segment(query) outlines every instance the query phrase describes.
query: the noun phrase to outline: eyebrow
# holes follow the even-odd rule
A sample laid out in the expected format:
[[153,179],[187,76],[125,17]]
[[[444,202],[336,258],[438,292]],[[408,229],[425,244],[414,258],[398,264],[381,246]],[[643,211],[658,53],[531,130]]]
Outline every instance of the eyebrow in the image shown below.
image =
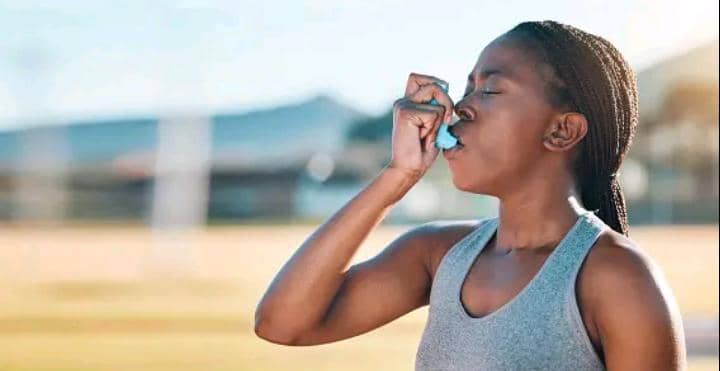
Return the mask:
[[[479,74],[481,78],[487,78],[494,75],[498,75],[502,77],[508,78],[508,74],[507,72],[500,69],[488,69],[484,70],[482,70]],[[473,82],[474,82],[474,76],[472,72],[468,75],[468,81]]]

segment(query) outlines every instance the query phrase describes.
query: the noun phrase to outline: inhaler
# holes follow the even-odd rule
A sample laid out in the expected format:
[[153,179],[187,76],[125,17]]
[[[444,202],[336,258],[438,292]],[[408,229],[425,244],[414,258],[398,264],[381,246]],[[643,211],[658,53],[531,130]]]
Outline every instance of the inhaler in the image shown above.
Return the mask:
[[[448,130],[449,126],[445,123],[442,123],[440,126],[437,137],[436,136],[435,146],[440,149],[449,149],[457,145],[458,141]],[[444,83],[436,83],[447,93],[448,91],[448,84]],[[439,104],[434,98],[427,104],[437,105]]]

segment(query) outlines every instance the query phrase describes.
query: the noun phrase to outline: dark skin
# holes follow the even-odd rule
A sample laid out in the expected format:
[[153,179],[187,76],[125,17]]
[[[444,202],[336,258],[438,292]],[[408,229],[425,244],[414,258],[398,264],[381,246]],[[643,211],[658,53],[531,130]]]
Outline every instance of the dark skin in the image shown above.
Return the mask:
[[[502,35],[484,49],[471,73],[464,98],[456,104],[432,82],[442,81],[432,76],[410,74],[405,98],[396,102],[392,163],[362,192],[309,237],[276,278],[256,310],[256,334],[270,341],[288,345],[312,345],[337,341],[365,333],[429,303],[429,294],[434,274],[443,256],[454,244],[478,226],[471,222],[431,222],[410,230],[393,241],[378,256],[345,269],[355,251],[391,207],[418,181],[438,154],[432,147],[439,124],[453,111],[461,118],[452,128],[464,147],[447,157],[454,185],[462,191],[496,196],[500,201],[498,230],[472,266],[461,290],[462,303],[470,314],[479,318],[493,312],[515,297],[537,273],[545,261],[584,210],[575,181],[569,168],[589,125],[583,115],[550,106],[544,88],[553,71],[538,64],[512,39]],[[664,277],[634,241],[610,229],[602,232],[582,265],[576,281],[577,302],[589,339],[609,370],[677,370],[686,367],[680,314]],[[441,106],[425,105],[433,97]]]

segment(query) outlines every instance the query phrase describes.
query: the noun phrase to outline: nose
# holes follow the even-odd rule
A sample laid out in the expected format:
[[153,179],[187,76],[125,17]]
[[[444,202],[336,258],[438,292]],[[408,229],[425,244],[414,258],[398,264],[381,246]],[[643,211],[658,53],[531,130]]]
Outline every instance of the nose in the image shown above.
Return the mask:
[[465,119],[465,120],[469,119],[468,106],[467,108],[468,104],[465,99],[462,99],[455,104],[453,108],[455,115],[456,115],[461,119]]
[[462,100],[461,100],[457,102],[456,102],[454,106],[453,105],[453,110],[455,114],[455,115],[459,116],[460,105],[462,102]]

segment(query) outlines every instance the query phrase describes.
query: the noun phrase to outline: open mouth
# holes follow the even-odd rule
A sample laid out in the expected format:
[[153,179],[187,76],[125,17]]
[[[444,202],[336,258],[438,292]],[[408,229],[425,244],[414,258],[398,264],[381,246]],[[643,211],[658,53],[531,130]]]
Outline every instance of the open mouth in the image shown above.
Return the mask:
[[464,144],[462,141],[461,137],[456,133],[455,134],[454,129],[455,129],[454,124],[448,127],[448,132],[452,137],[456,139],[457,143],[457,145],[464,146]]
[[465,146],[461,139],[457,134],[452,132],[453,127],[452,125],[442,124],[439,129],[438,134],[436,138],[436,147],[443,149],[443,153],[453,153],[461,149]]
[[446,149],[444,150],[450,151],[463,149],[465,146],[461,143],[458,140],[458,143],[454,146],[448,149]]
[[463,142],[461,137],[452,132],[452,130],[450,130],[451,135],[454,137],[457,143],[456,144],[453,148],[458,147],[463,147],[465,146]]
[[465,148],[464,147],[464,146],[459,140],[458,143],[454,146],[448,149],[443,149],[443,155],[447,158],[452,158],[456,154]]

